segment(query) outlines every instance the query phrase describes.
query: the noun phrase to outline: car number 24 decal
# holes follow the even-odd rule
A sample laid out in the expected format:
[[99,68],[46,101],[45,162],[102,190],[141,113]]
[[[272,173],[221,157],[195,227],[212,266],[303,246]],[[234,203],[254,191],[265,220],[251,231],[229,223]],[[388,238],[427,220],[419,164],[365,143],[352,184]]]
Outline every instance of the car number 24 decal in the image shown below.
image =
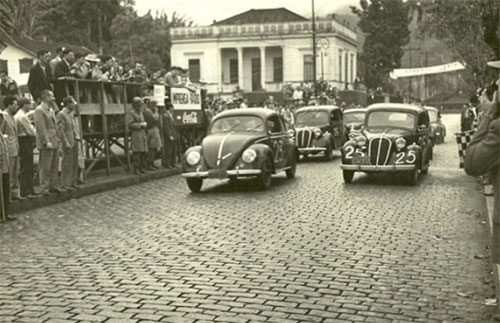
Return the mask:
[[[396,155],[396,159],[395,163],[398,164],[404,164],[405,162],[411,164],[415,163],[416,159],[416,155],[415,151],[409,151],[408,153],[402,152],[397,153]],[[406,156],[406,160],[405,158]]]

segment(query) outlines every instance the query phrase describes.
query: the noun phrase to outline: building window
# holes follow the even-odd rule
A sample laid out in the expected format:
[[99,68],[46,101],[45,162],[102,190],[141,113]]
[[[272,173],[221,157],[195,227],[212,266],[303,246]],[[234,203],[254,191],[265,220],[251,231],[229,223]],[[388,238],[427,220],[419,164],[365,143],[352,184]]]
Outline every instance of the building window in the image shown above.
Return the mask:
[[341,81],[342,81],[342,51],[339,51],[338,60],[338,71],[339,69],[338,78],[339,76],[338,80]]
[[273,60],[273,81],[276,82],[283,82],[283,61],[282,57],[274,57]]
[[19,59],[19,65],[20,73],[29,73],[31,68],[33,65],[33,59],[29,58]]
[[230,79],[230,83],[238,83],[238,60],[236,59],[230,59],[229,62],[229,69]]
[[200,78],[200,60],[198,59],[191,59],[188,61],[189,77],[190,81],[193,82],[199,82]]
[[314,77],[313,64],[313,55],[304,55],[304,81],[308,82],[313,81]]
[[8,73],[8,62],[9,61],[5,60],[0,59],[0,71],[4,71]]

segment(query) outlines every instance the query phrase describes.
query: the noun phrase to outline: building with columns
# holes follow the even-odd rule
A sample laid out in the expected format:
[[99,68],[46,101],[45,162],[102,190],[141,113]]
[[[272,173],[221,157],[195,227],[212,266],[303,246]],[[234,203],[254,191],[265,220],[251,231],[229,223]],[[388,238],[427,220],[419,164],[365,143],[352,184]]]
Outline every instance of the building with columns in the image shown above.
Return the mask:
[[[189,69],[190,80],[195,83],[200,81],[206,83],[209,93],[229,94],[239,89],[245,92],[258,91],[280,91],[284,83],[299,84],[313,81],[312,23],[307,19],[284,8],[275,9],[253,9],[207,26],[172,28],[171,33],[172,42],[171,55],[171,64]],[[356,76],[357,54],[357,36],[356,31],[333,19],[321,19],[316,21],[317,54],[316,59],[316,78],[325,80],[339,89],[352,89]]]

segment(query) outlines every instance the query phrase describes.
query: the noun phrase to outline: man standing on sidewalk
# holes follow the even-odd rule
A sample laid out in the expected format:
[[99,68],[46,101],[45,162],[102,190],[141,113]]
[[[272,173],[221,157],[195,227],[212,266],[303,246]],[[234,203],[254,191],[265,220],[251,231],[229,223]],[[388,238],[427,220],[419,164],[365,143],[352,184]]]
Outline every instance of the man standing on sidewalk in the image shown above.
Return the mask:
[[139,97],[134,97],[132,101],[132,109],[129,114],[129,118],[128,125],[131,132],[131,139],[132,161],[134,169],[134,174],[138,175],[146,173],[145,169],[146,163],[147,141],[146,130],[147,124],[145,121],[144,116],[142,111],[144,106],[143,100]]
[[[494,194],[493,223],[492,245],[491,250],[493,263],[500,264],[500,168],[500,91],[498,88],[494,95],[492,103],[489,108],[484,111],[482,120],[477,129],[472,140],[468,146],[465,156],[465,171],[470,175],[477,176],[489,173],[492,181]],[[500,61],[488,62],[489,66],[500,69]],[[496,84],[500,86],[500,76]]]
[[5,113],[4,120],[0,126],[0,129],[6,140],[9,159],[9,165],[10,197],[10,201],[19,200],[24,200],[20,195],[19,184],[19,157],[18,159],[19,149],[18,134],[17,125],[14,116],[18,109],[18,98],[11,96],[7,96],[4,100]]
[[34,168],[33,163],[34,156],[33,152],[36,136],[36,131],[26,114],[31,110],[32,104],[28,99],[22,98],[19,101],[19,109],[14,118],[16,122],[18,130],[19,152],[19,166],[20,170],[19,172],[20,194],[23,197],[33,198],[37,195],[34,190],[34,185],[33,181],[34,175]]
[[77,148],[75,144],[75,133],[73,121],[73,114],[76,106],[76,102],[72,96],[68,96],[63,99],[64,108],[56,115],[58,129],[60,133],[62,142],[61,147],[62,152],[61,171],[63,189],[72,187],[76,189],[76,179],[75,175],[78,171],[78,161]]
[[52,107],[55,101],[55,98],[53,92],[49,90],[43,90],[41,94],[42,103],[35,109],[34,116],[34,121],[37,134],[36,141],[38,150],[40,151],[39,171],[40,185],[42,189],[41,194],[46,195],[50,194],[50,192],[63,192],[58,186],[59,144],[60,143],[56,126],[56,119],[54,111]]
[[166,103],[166,112],[163,116],[163,127],[162,131],[164,138],[165,148],[164,146],[166,164],[165,167],[168,168],[176,168],[176,161],[178,145],[178,140],[179,136],[175,125],[173,114],[173,105],[170,103]]
[[[0,221],[7,220],[14,220],[17,219],[13,216],[8,215],[9,211],[10,188],[9,181],[9,164],[7,146],[3,133],[0,130],[0,170],[1,174],[0,187],[1,194],[0,207]],[[0,110],[0,124],[4,122],[5,113]]]

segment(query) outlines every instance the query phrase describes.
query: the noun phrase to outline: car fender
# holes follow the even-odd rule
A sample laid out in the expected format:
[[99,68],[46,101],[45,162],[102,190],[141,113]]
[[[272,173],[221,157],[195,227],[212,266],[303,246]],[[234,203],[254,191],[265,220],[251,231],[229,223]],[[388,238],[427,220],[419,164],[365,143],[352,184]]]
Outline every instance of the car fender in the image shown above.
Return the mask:
[[[264,164],[269,155],[271,157],[273,161],[274,161],[274,154],[270,147],[269,146],[264,144],[258,143],[259,144],[254,144],[250,145],[247,149],[252,148],[250,149],[254,149],[257,153],[257,158],[255,166],[259,168],[261,168]],[[274,171],[274,162],[273,163],[273,173]]]
[[407,147],[407,149],[408,153],[410,151],[414,151],[416,156],[416,160],[414,164],[418,166],[420,168],[423,166],[421,165],[422,159],[422,147],[416,144],[413,144]]

